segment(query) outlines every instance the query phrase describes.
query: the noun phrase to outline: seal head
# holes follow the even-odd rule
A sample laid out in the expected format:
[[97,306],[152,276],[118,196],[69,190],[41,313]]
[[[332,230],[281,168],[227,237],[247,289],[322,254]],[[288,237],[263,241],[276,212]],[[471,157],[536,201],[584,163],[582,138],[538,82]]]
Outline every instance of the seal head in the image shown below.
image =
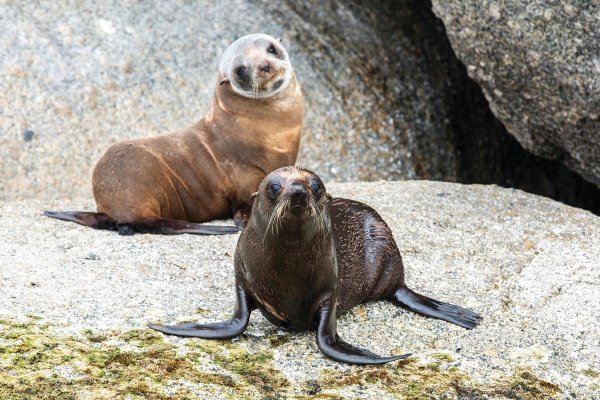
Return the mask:
[[264,230],[266,235],[279,235],[294,234],[305,240],[311,240],[316,234],[331,230],[329,214],[326,209],[327,203],[332,197],[326,193],[325,186],[320,178],[311,171],[297,167],[283,167],[267,175],[259,187],[258,191],[251,198],[254,202],[253,207],[257,207],[257,212],[253,214],[256,218],[254,222]]
[[232,89],[239,95],[247,98],[262,99],[274,96],[285,90],[293,79],[293,70],[287,52],[278,39],[266,34],[252,34],[240,38],[230,45],[222,56],[219,65],[219,71],[221,79],[220,84],[230,84]]

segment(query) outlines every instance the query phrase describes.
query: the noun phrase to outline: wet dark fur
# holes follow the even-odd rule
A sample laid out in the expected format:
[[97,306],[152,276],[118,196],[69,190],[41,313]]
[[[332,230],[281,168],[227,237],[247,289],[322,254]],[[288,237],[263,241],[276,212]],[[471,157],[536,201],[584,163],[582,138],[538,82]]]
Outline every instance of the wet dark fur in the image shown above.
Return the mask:
[[407,355],[384,358],[345,343],[336,333],[336,317],[360,303],[377,300],[388,300],[408,309],[424,315],[445,320],[470,329],[479,323],[480,317],[471,311],[458,306],[440,302],[418,294],[405,287],[402,259],[390,229],[377,212],[370,207],[357,201],[339,198],[333,199],[327,194],[319,177],[309,171],[296,167],[283,167],[269,174],[261,184],[255,197],[248,223],[241,233],[235,253],[235,270],[237,294],[236,312],[231,320],[208,325],[190,324],[175,326],[150,325],[155,329],[168,334],[212,338],[234,337],[244,332],[251,311],[257,307],[272,324],[293,330],[317,330],[317,343],[322,352],[336,360],[357,364],[376,364],[403,358]]

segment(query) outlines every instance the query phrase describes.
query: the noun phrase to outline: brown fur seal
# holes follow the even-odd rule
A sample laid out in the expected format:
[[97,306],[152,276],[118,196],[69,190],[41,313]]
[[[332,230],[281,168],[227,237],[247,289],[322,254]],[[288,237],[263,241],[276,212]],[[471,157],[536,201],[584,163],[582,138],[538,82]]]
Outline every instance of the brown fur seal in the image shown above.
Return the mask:
[[72,221],[99,229],[118,229],[120,234],[130,234],[135,231],[167,234],[182,233],[217,234],[238,232],[235,227],[204,226],[197,223],[234,216],[235,224],[242,228],[249,215],[249,198],[266,175],[277,168],[295,163],[298,151],[303,113],[303,99],[300,87],[286,52],[277,39],[265,34],[255,34],[240,38],[228,47],[220,60],[217,82],[212,102],[206,115],[194,126],[179,132],[147,138],[122,141],[109,147],[97,163],[93,172],[92,185],[98,212],[44,212],[47,216]]
[[378,300],[389,300],[400,306],[423,315],[441,319],[472,330],[480,321],[480,317],[472,311],[423,296],[412,291],[405,285],[402,259],[390,229],[376,211],[364,204],[351,200],[330,197],[318,176],[311,172],[297,167],[285,167],[270,173],[261,184],[255,197],[249,221],[239,237],[235,255],[235,268],[237,301],[233,319],[224,322],[203,325],[197,324],[185,324],[174,326],[149,325],[150,327],[167,334],[206,338],[230,338],[240,335],[246,328],[251,311],[258,308],[269,321],[284,328],[301,331],[316,329],[317,346],[326,355],[336,360],[353,364],[380,364],[408,356],[380,357],[366,350],[354,347],[341,340],[336,333],[336,317],[360,303]]

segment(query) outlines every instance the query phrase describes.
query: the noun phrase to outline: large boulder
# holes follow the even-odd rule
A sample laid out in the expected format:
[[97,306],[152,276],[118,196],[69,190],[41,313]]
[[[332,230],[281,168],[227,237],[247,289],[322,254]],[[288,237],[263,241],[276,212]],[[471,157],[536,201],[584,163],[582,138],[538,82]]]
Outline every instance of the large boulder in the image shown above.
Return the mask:
[[30,7],[28,2],[0,3],[0,52],[2,56],[0,88],[0,199],[55,198],[89,195],[91,170],[104,149],[116,141],[168,132],[191,125],[203,115],[211,99],[218,60],[227,45],[240,36],[260,30],[283,38],[304,90],[306,106],[299,162],[331,180],[426,179],[500,184],[550,196],[578,206],[592,208],[600,195],[581,183],[581,179],[560,164],[542,161],[524,151],[492,114],[479,87],[468,76],[465,69],[455,57],[440,21],[432,14],[429,1],[383,1],[366,6],[353,1],[337,0],[317,3],[308,1],[258,1],[238,0],[227,2],[166,0],[158,4],[143,2],[100,3],[91,1],[62,4],[50,2]]
[[598,16],[600,8],[597,2],[572,0],[561,1],[515,0],[502,2],[487,0],[470,1],[448,0],[433,0],[433,11],[443,21],[452,46],[458,58],[466,65],[469,76],[481,86],[494,113],[523,146],[533,153],[546,158],[559,160],[600,187],[600,35]]
[[[373,10],[336,1],[315,6],[309,2],[251,2],[242,0],[218,3],[200,0],[185,2],[170,0],[157,5],[149,3],[99,4],[88,1],[67,6],[50,3],[33,8],[11,3],[0,5],[3,34],[0,38],[0,51],[4,54],[0,84],[2,114],[0,120],[0,164],[1,198],[77,195],[89,194],[91,169],[103,150],[118,140],[159,134],[187,127],[202,117],[211,99],[218,59],[229,43],[245,34],[262,31],[282,38],[303,87],[306,103],[300,163],[311,167],[325,177],[338,180],[409,178],[458,180],[460,164],[455,138],[455,88],[449,78],[457,63],[447,57],[452,52],[440,32],[428,25],[436,19],[408,2],[401,7],[387,1]],[[484,110],[473,109],[472,125],[485,125]]]
[[255,311],[245,335],[235,340],[217,341],[163,337],[144,327],[147,322],[213,321],[229,317],[233,307],[233,257],[237,236],[139,235],[125,237],[43,217],[40,211],[47,208],[93,208],[91,200],[51,202],[43,201],[6,202],[0,205],[0,398],[174,398],[350,398],[373,399],[402,398],[476,398],[511,399],[598,398],[600,394],[600,312],[598,304],[600,245],[600,217],[541,197],[499,187],[420,181],[328,184],[329,193],[365,201],[379,211],[391,227],[404,260],[407,284],[421,293],[470,308],[484,316],[482,324],[471,332],[438,320],[427,319],[383,301],[359,306],[339,319],[339,334],[350,342],[383,354],[413,352],[413,359],[380,367],[351,367],[328,360],[318,350],[312,333],[290,333],[278,330]]

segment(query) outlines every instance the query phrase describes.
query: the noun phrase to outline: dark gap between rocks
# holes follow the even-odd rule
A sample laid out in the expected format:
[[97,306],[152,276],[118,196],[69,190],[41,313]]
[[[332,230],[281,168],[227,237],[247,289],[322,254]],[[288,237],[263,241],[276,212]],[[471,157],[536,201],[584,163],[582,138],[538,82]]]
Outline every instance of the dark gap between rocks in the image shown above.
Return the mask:
[[[355,175],[361,180],[392,179],[428,179],[468,183],[492,184],[516,188],[553,199],[600,214],[600,190],[558,161],[544,159],[527,152],[493,114],[480,86],[469,78],[465,67],[457,58],[449,42],[443,23],[434,15],[430,0],[386,0],[374,3],[361,0],[335,0],[325,3],[289,0],[276,6],[261,0],[263,6],[288,32],[311,58],[314,54],[320,61],[313,65],[322,76],[338,76],[324,81],[322,90],[331,90],[345,100],[345,108],[358,120],[353,128],[366,138],[379,135],[382,143],[391,143],[389,156],[394,160],[382,165],[375,152],[369,166]],[[357,99],[368,99],[378,111],[377,115],[356,109]],[[383,115],[394,119],[393,132],[377,123]],[[350,180],[350,176],[339,176],[343,180]],[[341,63],[349,72],[340,68]]]

